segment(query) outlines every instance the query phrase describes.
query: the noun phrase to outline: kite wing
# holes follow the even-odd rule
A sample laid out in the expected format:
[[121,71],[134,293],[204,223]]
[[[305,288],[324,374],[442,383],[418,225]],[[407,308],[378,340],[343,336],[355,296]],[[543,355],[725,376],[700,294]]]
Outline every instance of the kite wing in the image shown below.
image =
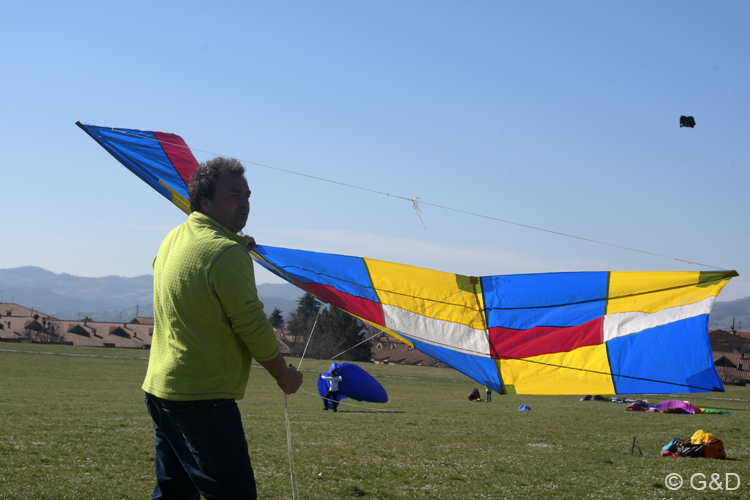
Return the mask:
[[199,164],[182,138],[173,134],[158,132],[146,132],[138,130],[95,126],[77,122],[76,124],[87,133],[127,168],[186,213],[190,213],[187,190],[191,178],[197,169]]
[[[470,277],[370,259],[262,246],[253,251],[253,257],[266,268],[309,293],[353,315],[498,392],[525,394],[632,394],[724,391],[714,365],[708,337],[708,317],[716,297],[736,272],[583,272]],[[172,134],[77,124],[121,163],[188,214],[187,187],[198,164],[182,138]]]
[[314,296],[344,310],[496,391],[523,394],[634,394],[724,391],[714,365],[707,331],[709,313],[718,294],[736,272],[582,272],[468,277],[377,260],[264,246],[254,249],[254,256],[261,265]]

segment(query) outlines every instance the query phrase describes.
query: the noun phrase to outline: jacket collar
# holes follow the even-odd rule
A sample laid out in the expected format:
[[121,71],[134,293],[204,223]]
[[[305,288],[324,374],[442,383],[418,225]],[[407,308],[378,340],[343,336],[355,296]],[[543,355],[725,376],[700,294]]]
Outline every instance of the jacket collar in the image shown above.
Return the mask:
[[247,243],[246,239],[232,232],[211,217],[197,211],[193,211],[189,217],[189,222],[210,227],[219,232],[224,236],[233,241],[243,246]]

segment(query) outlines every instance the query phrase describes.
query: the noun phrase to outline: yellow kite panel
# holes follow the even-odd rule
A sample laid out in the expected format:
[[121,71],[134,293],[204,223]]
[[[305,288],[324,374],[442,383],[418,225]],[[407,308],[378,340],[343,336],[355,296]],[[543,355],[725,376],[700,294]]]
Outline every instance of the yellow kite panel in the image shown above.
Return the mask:
[[189,202],[181,195],[178,193],[171,187],[160,180],[159,183],[167,189],[168,189],[171,194],[171,202],[175,205],[188,215],[190,215],[192,211],[190,208]]
[[587,394],[614,394],[615,392],[608,361],[606,344],[583,347],[570,352],[549,354],[514,360],[499,360],[501,377],[505,386],[513,386],[512,392],[523,394],[554,395],[577,394],[584,386]]
[[712,296],[717,296],[735,273],[731,272],[699,272],[610,272],[610,278],[606,314],[613,314],[627,312],[637,312],[654,313],[664,309],[696,303]]
[[477,330],[486,330],[480,284],[478,280],[463,276],[400,264],[368,259],[363,259],[368,269],[374,290],[383,304],[393,306],[434,319],[462,324]]

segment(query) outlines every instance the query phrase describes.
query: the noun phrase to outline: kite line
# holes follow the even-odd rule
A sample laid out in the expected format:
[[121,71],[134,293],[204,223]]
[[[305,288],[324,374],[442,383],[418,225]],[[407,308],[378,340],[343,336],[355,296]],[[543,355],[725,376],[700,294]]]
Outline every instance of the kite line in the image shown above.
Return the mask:
[[290,476],[293,498],[295,500],[296,498],[295,476],[294,467],[294,462],[292,445],[291,432],[288,409],[287,399],[287,395],[288,394],[284,393],[284,404],[285,422],[287,439],[288,455],[289,462],[290,466]]
[[[294,463],[292,443],[287,400],[287,395],[285,392],[284,397],[285,418],[287,438],[288,456],[290,468],[290,476],[293,496],[293,500],[296,498],[295,493],[296,492],[295,481]],[[299,371],[317,323],[320,313],[319,311],[314,322],[306,345],[299,362],[297,370]]]
[[[329,179],[247,160],[235,158],[243,163],[333,184],[411,202],[416,214],[423,226],[427,229],[422,217],[422,212],[420,204],[484,219],[548,233],[556,235],[643,254],[676,261],[692,265],[721,270],[727,269],[697,262],[606,242],[531,225],[512,221],[478,213],[446,206],[425,201],[420,197],[408,197]],[[166,144],[171,146],[225,158],[231,158],[228,156],[208,151],[151,137],[144,136],[109,127],[103,127],[120,134],[154,141],[160,144]]]

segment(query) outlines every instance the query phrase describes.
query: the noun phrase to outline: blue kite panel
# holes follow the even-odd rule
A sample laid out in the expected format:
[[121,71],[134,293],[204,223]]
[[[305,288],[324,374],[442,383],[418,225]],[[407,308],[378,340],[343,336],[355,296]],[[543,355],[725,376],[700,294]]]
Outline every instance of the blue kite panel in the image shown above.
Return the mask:
[[578,326],[603,316],[605,312],[606,300],[589,302],[554,307],[517,309],[487,309],[487,319],[489,328],[499,327],[520,330],[525,330],[537,327],[555,327],[562,328]]
[[[616,394],[637,394],[723,391],[723,386],[715,369],[710,345],[707,333],[708,323],[708,315],[701,315],[643,331],[638,333],[610,340],[606,343]],[[624,376],[618,374],[629,374]]]
[[83,124],[79,122],[78,125],[127,168],[171,201],[172,194],[158,182],[161,180],[187,199],[187,187],[162,148],[161,145],[152,132],[146,132],[138,130],[106,128]]
[[494,359],[471,355],[445,348],[421,342],[399,332],[397,333],[413,343],[416,349],[428,355],[460,372],[483,385],[487,386],[499,393],[503,393],[502,384],[498,372],[496,363]]
[[354,257],[297,250],[268,246],[256,248],[258,254],[276,267],[287,276],[306,284],[315,283],[331,287],[353,296],[363,298],[379,304],[378,298],[372,288],[368,272],[363,260],[358,257]]
[[489,328],[497,327],[517,329],[527,329],[540,326],[563,327],[576,326],[605,315],[608,276],[608,272],[582,272],[580,273],[561,273],[491,276],[482,278],[482,289]]

